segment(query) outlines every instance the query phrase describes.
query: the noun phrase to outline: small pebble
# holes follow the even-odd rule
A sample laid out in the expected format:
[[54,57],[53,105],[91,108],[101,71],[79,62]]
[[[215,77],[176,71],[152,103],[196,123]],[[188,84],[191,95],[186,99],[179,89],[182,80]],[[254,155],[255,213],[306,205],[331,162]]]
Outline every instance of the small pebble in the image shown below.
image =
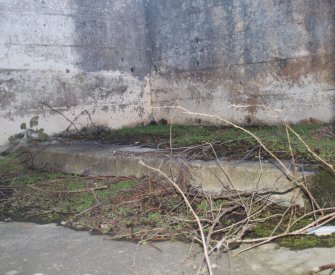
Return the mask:
[[101,229],[105,230],[109,229],[109,225],[107,224],[101,224],[100,228],[101,226]]
[[217,264],[213,264],[211,265],[212,269],[217,269],[218,267],[218,265]]

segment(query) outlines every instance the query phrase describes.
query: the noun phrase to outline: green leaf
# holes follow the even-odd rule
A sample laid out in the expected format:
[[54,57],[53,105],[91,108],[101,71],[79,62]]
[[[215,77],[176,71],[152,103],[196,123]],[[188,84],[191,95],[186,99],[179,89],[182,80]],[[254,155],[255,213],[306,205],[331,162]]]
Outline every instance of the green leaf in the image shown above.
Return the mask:
[[46,141],[48,137],[49,136],[45,133],[39,133],[38,136],[38,140],[41,141]]
[[20,126],[20,127],[22,130],[26,130],[27,128],[27,127],[26,123],[22,123]]
[[15,134],[14,137],[15,140],[19,140],[24,138],[24,134],[22,133],[18,133],[20,134]]
[[38,130],[39,133],[44,133],[44,128],[41,128],[39,129]]
[[38,126],[38,122],[39,116],[34,116],[30,121],[30,128],[33,128],[34,126]]

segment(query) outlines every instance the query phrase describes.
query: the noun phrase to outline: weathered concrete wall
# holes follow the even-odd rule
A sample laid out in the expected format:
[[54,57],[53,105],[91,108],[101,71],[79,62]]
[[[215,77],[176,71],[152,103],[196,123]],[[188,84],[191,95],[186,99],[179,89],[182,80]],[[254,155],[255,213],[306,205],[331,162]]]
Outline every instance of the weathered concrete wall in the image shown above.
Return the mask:
[[[179,104],[193,111],[218,114],[230,120],[245,124],[260,123],[277,123],[277,115],[294,123],[309,120],[331,121],[335,115],[335,0],[191,0],[147,0],[147,21],[152,52],[152,75],[151,86],[154,106],[173,105],[177,99]],[[156,117],[167,117],[172,113],[165,110],[155,110]],[[174,121],[191,122],[190,118],[183,116],[176,116]],[[230,105],[247,105],[247,108],[235,108]],[[266,108],[283,110],[274,114]]]
[[[84,109],[91,113],[94,122],[112,127],[120,127],[148,121],[152,112],[149,106],[163,106],[173,104],[178,100],[179,104],[193,111],[217,114],[233,121],[245,124],[278,122],[277,115],[294,123],[311,120],[332,121],[335,115],[335,0],[129,0],[37,0],[0,0],[0,144],[5,143],[9,135],[19,132],[20,123],[36,115],[40,115],[40,124],[49,134],[63,130],[68,126],[68,121],[38,102],[45,102],[71,119],[75,119]],[[154,115],[157,119],[170,117],[171,112],[166,109],[154,109]],[[174,121],[184,123],[205,121],[177,115]],[[78,126],[90,123],[87,116],[83,115],[78,118]],[[230,105],[245,106],[238,109]]]
[[[150,104],[149,73],[149,60],[147,55],[145,15],[142,0],[115,0],[111,1],[69,0],[58,1],[54,0],[0,0],[0,144],[6,142],[9,135],[20,132],[20,122],[27,121],[33,116],[40,115],[40,127],[44,127],[47,133],[54,133],[65,129],[70,123],[63,118],[38,102],[45,102],[72,120],[84,110],[89,111],[94,122],[114,127],[136,124],[146,120],[151,111],[147,108]],[[78,120],[78,126],[89,123],[87,116],[83,115]]]

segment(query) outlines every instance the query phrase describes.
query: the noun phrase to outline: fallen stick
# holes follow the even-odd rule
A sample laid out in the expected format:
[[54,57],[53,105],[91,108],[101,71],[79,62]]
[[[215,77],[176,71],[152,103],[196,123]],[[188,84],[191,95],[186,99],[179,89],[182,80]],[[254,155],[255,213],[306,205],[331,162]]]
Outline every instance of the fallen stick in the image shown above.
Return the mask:
[[159,169],[153,167],[146,164],[141,160],[140,159],[140,164],[147,168],[160,174],[170,182],[182,196],[187,206],[188,207],[195,218],[197,222],[199,229],[201,237],[204,253],[205,258],[209,274],[213,275],[213,273],[210,260],[209,258],[208,249],[206,241],[201,222],[198,216],[191,205],[184,193],[178,185],[178,184],[169,178],[164,172]]
[[73,193],[91,192],[98,190],[106,189],[109,187],[107,186],[102,186],[93,188],[83,189],[67,191],[62,191],[48,190],[41,188],[38,187],[33,185],[28,185],[26,186],[34,190],[47,192],[52,193],[60,194],[66,193],[64,194]]
[[335,271],[335,263],[330,264],[322,265],[321,266],[314,268],[309,272],[309,274],[313,274],[323,271],[331,269],[334,271]]

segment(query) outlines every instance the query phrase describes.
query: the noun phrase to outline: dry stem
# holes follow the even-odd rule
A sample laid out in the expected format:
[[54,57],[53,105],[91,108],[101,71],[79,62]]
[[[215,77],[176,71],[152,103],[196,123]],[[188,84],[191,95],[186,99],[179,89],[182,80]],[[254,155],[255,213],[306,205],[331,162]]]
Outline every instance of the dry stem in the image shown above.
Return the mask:
[[213,275],[211,264],[208,253],[208,249],[206,241],[201,222],[198,216],[191,205],[184,193],[178,185],[161,170],[145,164],[141,159],[140,164],[149,169],[156,172],[161,175],[171,183],[182,196],[184,200],[186,205],[187,205],[197,222],[201,236],[201,237],[203,248],[208,270],[210,275]]

